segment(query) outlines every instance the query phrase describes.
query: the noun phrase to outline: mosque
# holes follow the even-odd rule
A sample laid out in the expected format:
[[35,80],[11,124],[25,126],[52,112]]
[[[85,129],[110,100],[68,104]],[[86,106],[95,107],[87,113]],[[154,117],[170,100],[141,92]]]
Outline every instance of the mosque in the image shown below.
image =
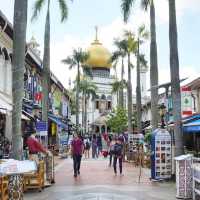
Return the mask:
[[[111,75],[111,71],[112,65],[110,62],[111,54],[108,49],[104,47],[102,43],[98,40],[97,29],[96,27],[96,35],[95,39],[91,44],[88,49],[89,57],[86,63],[91,69],[91,81],[98,87],[96,92],[97,96],[94,101],[94,99],[90,98],[87,106],[87,129],[86,127],[87,132],[102,133],[109,132],[109,128],[106,124],[107,115],[111,112],[111,110],[117,106],[117,95],[112,93],[112,84],[116,81],[116,77],[113,75]],[[142,99],[143,103],[146,96],[146,75],[147,69],[141,69],[141,81]],[[133,94],[133,107],[136,102],[136,98]],[[124,101],[126,103],[127,95],[124,91]],[[82,123],[82,116],[80,111],[79,122]],[[80,104],[80,110],[82,107]]]

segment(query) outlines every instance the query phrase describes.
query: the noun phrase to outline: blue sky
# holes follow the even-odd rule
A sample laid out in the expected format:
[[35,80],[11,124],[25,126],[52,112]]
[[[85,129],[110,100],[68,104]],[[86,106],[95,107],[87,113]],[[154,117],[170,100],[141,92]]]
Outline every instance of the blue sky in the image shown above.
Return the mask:
[[[74,2],[67,1],[69,8],[69,17],[65,24],[60,24],[60,15],[59,15],[57,2],[54,0],[52,4],[51,11],[51,69],[56,75],[65,85],[67,87],[69,78],[73,79],[75,74],[74,71],[69,71],[67,67],[61,64],[60,60],[71,54],[72,48],[82,47],[87,48],[94,37],[94,26],[98,24],[99,30],[99,37],[102,43],[111,51],[113,50],[113,38],[119,37],[121,34],[123,29],[126,28],[136,31],[138,25],[144,22],[148,25],[149,23],[149,16],[142,11],[136,6],[137,10],[132,13],[128,26],[123,25],[120,7],[120,0],[74,0]],[[199,35],[200,29],[200,0],[177,0],[177,9],[179,48],[180,72],[180,77],[189,77],[191,80],[200,75],[200,69],[198,60],[200,53],[200,39]],[[169,63],[168,17],[168,7],[167,0],[156,0],[157,36],[158,53],[159,73],[159,81],[162,83],[170,80]],[[29,40],[33,34],[41,46],[42,51],[44,30],[45,9],[42,10],[43,14],[33,23],[30,22],[30,17],[32,12],[32,8],[34,0],[28,0],[29,4],[29,17],[27,29],[27,40]],[[10,0],[0,4],[0,8],[12,23],[14,0]],[[149,59],[149,44],[145,44],[143,51]],[[135,72],[133,69],[133,81],[135,81]],[[148,77],[147,85],[149,85],[149,79]]]

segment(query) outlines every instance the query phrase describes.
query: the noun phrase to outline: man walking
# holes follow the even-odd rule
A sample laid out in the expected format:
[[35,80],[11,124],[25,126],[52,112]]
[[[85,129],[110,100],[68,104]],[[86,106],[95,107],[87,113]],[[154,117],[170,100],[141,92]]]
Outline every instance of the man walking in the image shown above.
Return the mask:
[[117,175],[117,159],[119,163],[119,165],[120,175],[124,175],[122,173],[122,169],[123,153],[123,147],[121,138],[118,138],[115,144],[114,145],[114,153],[113,151],[114,157],[113,163],[114,171],[115,175]]
[[84,151],[84,144],[80,137],[76,134],[75,134],[71,144],[71,149],[73,160],[74,173],[74,177],[77,177],[77,175],[80,175],[80,168],[82,155]]

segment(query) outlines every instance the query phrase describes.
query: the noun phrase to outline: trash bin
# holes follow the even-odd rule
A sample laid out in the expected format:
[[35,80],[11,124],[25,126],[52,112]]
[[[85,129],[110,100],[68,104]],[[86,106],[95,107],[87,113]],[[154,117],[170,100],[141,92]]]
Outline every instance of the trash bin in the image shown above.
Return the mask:
[[176,162],[176,186],[177,192],[176,197],[178,198],[187,199],[192,198],[193,189],[192,188],[192,157],[194,157],[190,154],[186,154],[188,155],[182,155],[175,158]]

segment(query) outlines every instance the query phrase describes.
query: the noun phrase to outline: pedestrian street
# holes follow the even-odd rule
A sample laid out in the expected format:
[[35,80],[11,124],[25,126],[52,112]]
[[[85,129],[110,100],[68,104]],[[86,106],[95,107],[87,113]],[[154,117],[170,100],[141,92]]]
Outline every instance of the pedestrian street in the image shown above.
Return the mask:
[[139,169],[134,167],[133,164],[125,163],[123,165],[123,176],[118,175],[114,176],[113,168],[108,166],[108,159],[98,158],[100,159],[83,159],[80,174],[81,175],[74,179],[73,172],[73,164],[71,159],[59,160],[59,163],[56,167],[56,181],[55,185],[44,189],[44,191],[40,193],[36,191],[30,191],[25,193],[24,199],[27,200],[92,200],[118,200],[122,199],[131,200],[175,200],[175,184],[170,182],[166,182],[160,183],[156,182],[152,182],[149,180],[150,174],[150,170],[146,169],[142,169],[142,174],[140,183],[138,183]]

